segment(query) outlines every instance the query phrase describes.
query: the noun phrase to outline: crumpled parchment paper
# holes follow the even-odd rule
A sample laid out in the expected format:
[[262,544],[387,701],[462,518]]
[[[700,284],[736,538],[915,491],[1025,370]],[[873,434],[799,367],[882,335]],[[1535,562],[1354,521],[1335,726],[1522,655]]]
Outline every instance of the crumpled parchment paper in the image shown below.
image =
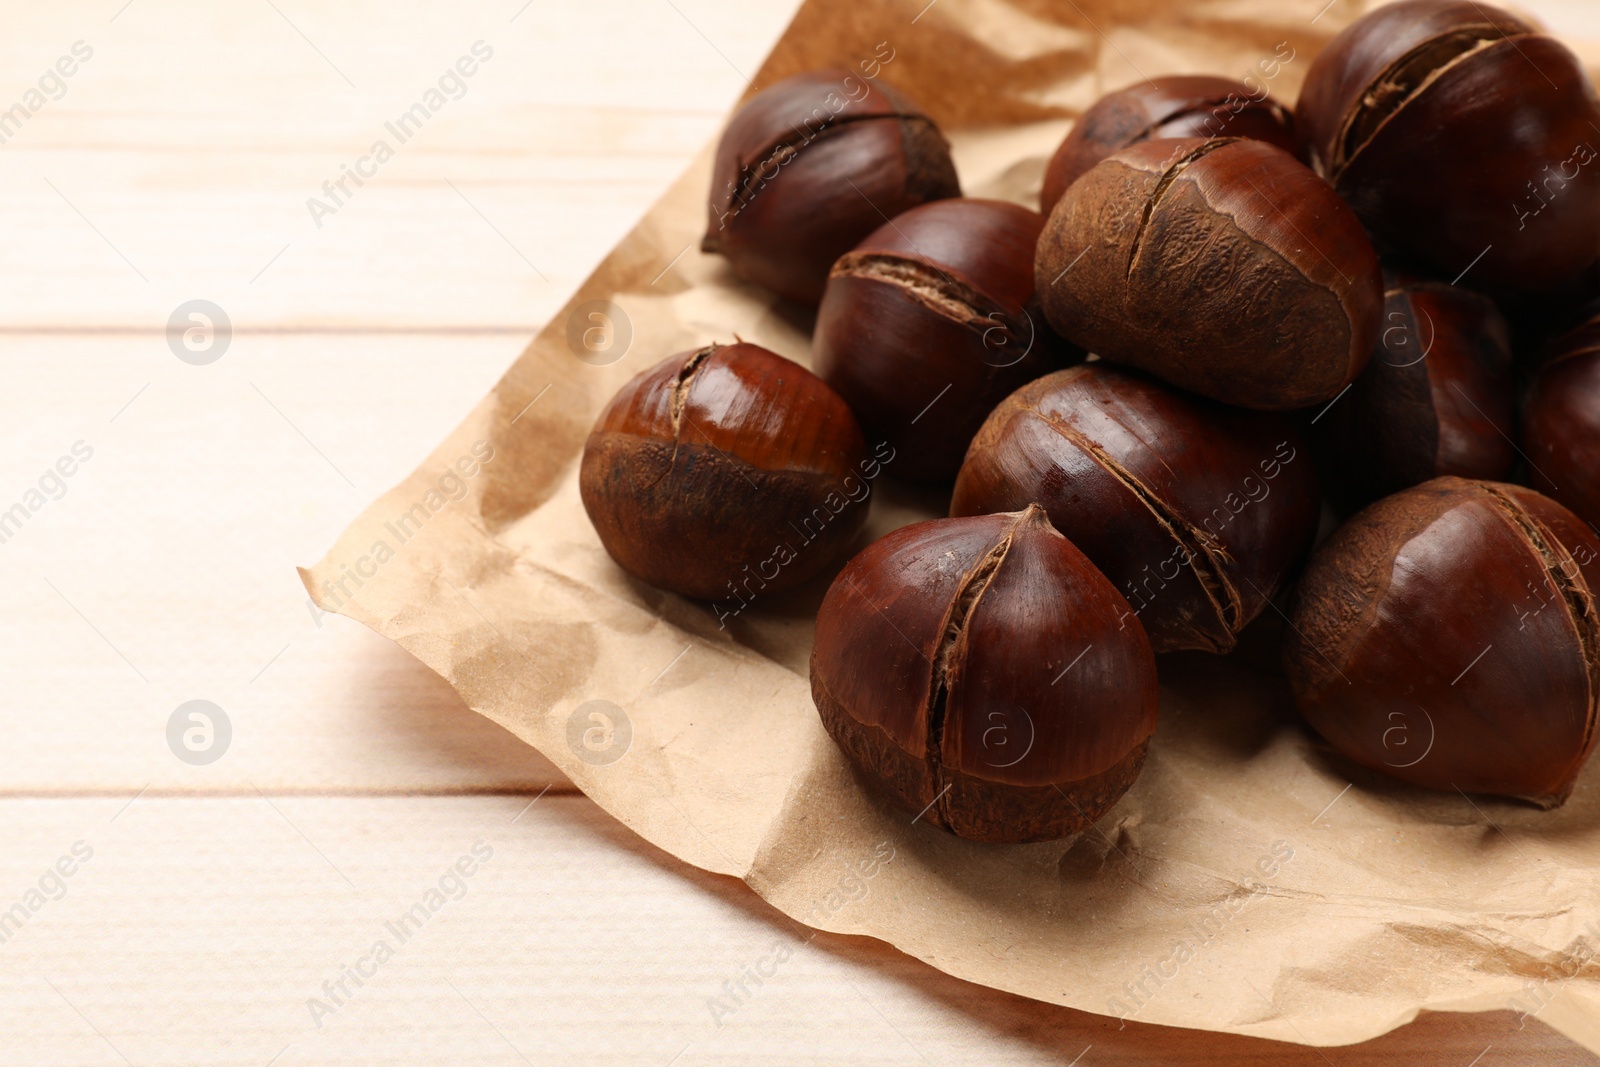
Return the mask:
[[[411,477],[374,503],[303,578],[315,601],[395,640],[450,682],[468,704],[540,750],[601,806],[652,843],[699,867],[739,877],[777,908],[812,927],[879,938],[957,977],[1095,1013],[1319,1045],[1360,1042],[1404,1023],[1421,1010],[1523,1010],[1600,1049],[1600,772],[1592,766],[1565,807],[1551,814],[1486,799],[1425,792],[1363,772],[1328,752],[1295,718],[1282,680],[1246,649],[1227,660],[1185,655],[1165,658],[1160,726],[1138,784],[1096,828],[1066,842],[1005,847],[971,844],[910,820],[860,785],[818,722],[806,681],[812,617],[831,574],[792,594],[759,598],[721,630],[712,611],[630,580],[604,553],[578,500],[578,457],[593,417],[623,381],[668,354],[737,335],[807,363],[809,317],[738,281],[720,258],[700,254],[711,147],[707,147],[458,428]],[[1104,91],[1165,72],[1247,74],[1289,103],[1320,45],[1363,10],[1354,0],[1054,0],[808,0],[755,79],[760,86],[805,69],[836,65],[869,72],[910,93],[949,135],[966,193],[1035,203],[1044,163],[1075,115]],[[879,480],[868,538],[942,511],[944,500]]]

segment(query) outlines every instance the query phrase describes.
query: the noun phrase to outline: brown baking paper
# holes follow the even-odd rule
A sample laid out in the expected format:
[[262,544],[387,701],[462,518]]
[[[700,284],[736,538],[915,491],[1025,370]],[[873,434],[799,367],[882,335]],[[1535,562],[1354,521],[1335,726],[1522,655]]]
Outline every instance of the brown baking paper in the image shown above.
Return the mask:
[[[816,928],[877,937],[962,979],[1105,1015],[1321,1045],[1368,1040],[1427,1010],[1528,1012],[1600,1050],[1600,782],[1593,767],[1560,811],[1420,791],[1361,771],[1325,751],[1295,719],[1282,680],[1248,658],[1166,657],[1159,729],[1138,784],[1095,828],[1071,840],[1024,846],[988,846],[955,839],[886,805],[858,782],[819,723],[806,680],[812,621],[829,576],[794,594],[759,597],[723,631],[711,610],[630,580],[605,555],[579,501],[576,469],[586,433],[602,405],[629,377],[671,353],[738,336],[807,363],[809,317],[738,281],[720,258],[699,253],[709,179],[709,145],[461,425],[413,475],[370,507],[304,579],[316,602],[389,636],[448,680],[468,704],[540,750],[600,805],[649,841],[694,865],[740,878],[781,911]],[[1314,0],[935,0],[808,0],[755,79],[758,86],[815,66],[855,67],[909,92],[948,131],[966,192],[1034,204],[1045,161],[1077,112],[1103,92],[1158,73],[1250,74],[1289,102],[1321,44],[1362,10],[1359,2]],[[868,537],[941,513],[942,499],[879,482]],[[590,318],[591,301],[613,301],[608,320]]]

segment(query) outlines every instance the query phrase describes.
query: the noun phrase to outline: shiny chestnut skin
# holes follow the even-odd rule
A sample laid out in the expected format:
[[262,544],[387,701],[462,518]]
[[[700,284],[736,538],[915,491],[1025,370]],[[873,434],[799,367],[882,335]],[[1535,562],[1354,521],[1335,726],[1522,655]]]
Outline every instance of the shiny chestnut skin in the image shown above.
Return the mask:
[[1048,375],[1023,387],[998,407],[975,438],[954,488],[952,516],[1014,510],[1033,500],[1045,507],[1054,526],[1085,554],[1127,599],[1157,653],[1189,648],[1224,654],[1235,646],[1237,633],[1259,614],[1309,547],[1321,512],[1318,480],[1297,428],[1285,416],[1238,410],[1170,389],[1138,373],[1098,361]]
[[853,414],[838,396],[806,368],[754,344],[736,343],[676,354],[631,379],[604,408],[586,442],[578,480],[583,503],[607,552],[625,571],[655,586],[695,598],[724,598],[794,587],[824,569],[849,547],[867,518],[866,444]]
[[1378,334],[1383,292],[1379,261],[1356,217],[1325,182],[1276,146],[1245,139],[1147,141],[1113,154],[1070,186],[1043,229],[1036,256],[1036,281],[1046,316],[1059,334],[1106,359],[1138,366],[1183,389],[1234,405],[1265,410],[1291,410],[1332,399],[1364,368]]
[[1592,526],[1600,527],[1600,305],[1595,305],[1588,320],[1559,338],[1551,347],[1550,354],[1530,386],[1523,411],[1523,442],[1530,464],[1527,481],[1563,504]]
[[1060,838],[1086,828],[1112,807],[1136,779],[1156,724],[1158,695],[1154,657],[1139,625],[1121,625],[1128,605],[1084,556],[1050,526],[1042,508],[1030,507],[1019,513],[936,520],[905,526],[858,553],[831,585],[818,616],[811,666],[812,694],[824,724],[849,760],[876,789],[904,810],[961,837],[987,842],[1023,842]]
[[1264,92],[1228,78],[1200,75],[1175,75],[1144,80],[1099,98],[1078,120],[1055,153],[1046,170],[1041,193],[1041,210],[1048,215],[1069,185],[1108,156],[1130,145],[1150,140],[1192,137],[1245,137],[1265,141],[1292,153],[1298,150],[1290,110]]
[[1420,786],[1523,798],[1548,809],[1564,802],[1595,742],[1597,682],[1600,678],[1600,623],[1593,592],[1600,587],[1600,540],[1579,518],[1554,501],[1521,486],[1443,477],[1389,496],[1352,517],[1319,548],[1299,586],[1283,655],[1296,704],[1307,720],[1335,749],[1359,764]]
[[959,468],[968,443],[991,409],[1020,384],[1082,355],[1055,336],[1045,322],[1034,293],[1033,252],[1045,220],[1037,213],[1006,201],[954,198],[916,207],[879,228],[833,266],[816,321],[812,363],[817,373],[847,401],[870,433],[880,433],[895,449],[892,474],[911,481],[949,481]]
[[1600,104],[1578,58],[1558,41],[1503,10],[1477,0],[1407,0],[1382,7],[1352,24],[1317,55],[1297,103],[1296,123],[1307,156],[1354,208],[1379,242],[1428,262],[1448,279],[1464,274],[1464,283],[1497,290],[1537,292],[1579,273],[1600,255]]
[[1340,506],[1352,511],[1383,496],[1443,475],[1496,480],[1508,478],[1515,465],[1515,387],[1508,325],[1492,300],[1472,291],[1403,274],[1388,276],[1382,332],[1367,367],[1348,391],[1319,414],[1314,430],[1326,479]]
[[922,203],[961,195],[948,145],[936,127],[907,97],[883,83],[843,70],[821,70],[786,78],[745,101],[724,131],[713,161],[708,224],[701,251],[723,254],[738,275],[798,302],[816,305],[833,262],[884,221]]

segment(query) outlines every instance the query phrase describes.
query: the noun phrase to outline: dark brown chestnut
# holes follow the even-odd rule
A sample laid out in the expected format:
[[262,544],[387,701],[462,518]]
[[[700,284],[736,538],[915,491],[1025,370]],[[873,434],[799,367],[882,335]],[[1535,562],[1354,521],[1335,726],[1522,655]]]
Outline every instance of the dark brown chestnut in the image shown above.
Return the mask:
[[1424,787],[1518,797],[1548,808],[1564,802],[1595,742],[1600,653],[1600,620],[1593,595],[1600,578],[1600,541],[1580,519],[1555,501],[1516,485],[1442,477],[1385,498],[1351,518],[1318,549],[1298,589],[1283,653],[1295,701],[1305,718],[1337,750],[1363,766]]
[[1590,318],[1552,343],[1547,360],[1535,377],[1526,398],[1523,416],[1523,441],[1529,463],[1528,482],[1566,506],[1592,527],[1600,527],[1600,305],[1595,305]]
[[1495,480],[1508,478],[1517,460],[1514,438],[1515,389],[1508,325],[1492,300],[1472,291],[1403,274],[1387,277],[1383,329],[1368,366],[1345,394],[1317,415],[1316,436],[1326,480],[1341,505],[1350,511],[1393,492],[1444,475]]
[[1175,391],[1136,373],[1097,361],[1032,381],[1000,404],[976,436],[956,482],[951,515],[1011,511],[1033,500],[1045,507],[1054,526],[1094,563],[1127,599],[1157,653],[1189,648],[1220,653],[1233,649],[1237,634],[1261,612],[1310,545],[1321,512],[1318,481],[1297,429],[1285,416],[1238,410]]
[[1145,141],[1112,155],[1070,186],[1043,229],[1036,257],[1036,283],[1048,322],[1063,336],[1106,359],[1138,366],[1184,389],[1239,406],[1282,411],[1322,402],[1336,396],[1363,369],[1378,336],[1383,290],[1379,262],[1357,218],[1329,186],[1282,149],[1247,139]]
[[741,343],[708,347],[672,356],[628,381],[602,411],[584,447],[579,484],[582,501],[606,550],[623,569],[653,585],[698,599],[739,598],[793,587],[823,570],[848,548],[866,521],[871,478],[876,471],[858,424],[846,404],[809,370],[758,345]]
[[875,542],[851,560],[831,585],[818,617],[811,666],[812,693],[823,722],[844,753],[873,786],[909,813],[962,837],[991,843],[1055,839],[1084,829],[1110,809],[1136,779],[1155,728],[1158,698],[1154,658],[1141,627],[1124,624],[1128,604],[1082,554],[1050,526],[1042,508],[1032,506],[1019,513],[927,521],[907,526]]
[[878,229],[834,264],[817,316],[813,355],[815,371],[849,403],[869,433],[880,433],[895,449],[894,475],[913,481],[949,481],[959,468],[968,443],[991,409],[1016,387],[1081,354],[1057,338],[1045,322],[1034,293],[1033,252],[1045,220],[1037,212],[1003,201],[955,198],[913,208]]
[[[1101,97],[1080,117],[1048,163],[1041,192],[1041,210],[1048,215],[1070,184],[1111,154],[1130,145],[1150,140],[1193,137],[1246,137],[1265,141],[1291,152],[1298,150],[1290,111],[1265,91],[1228,78],[1213,76],[1176,75],[1146,79]],[[1274,69],[1293,58],[1293,48],[1286,58],[1280,49],[1270,61]]]
[[1538,292],[1578,273],[1600,256],[1600,108],[1580,60],[1566,47],[1523,20],[1479,0],[1404,0],[1373,11],[1344,30],[1315,58],[1297,103],[1296,122],[1307,156],[1354,208],[1379,242],[1426,261],[1447,277],[1493,289]]
[[718,144],[713,164],[708,223],[701,250],[724,255],[737,274],[793,300],[813,305],[820,299],[830,268],[837,258],[888,219],[922,203],[961,195],[948,145],[937,128],[907,97],[885,84],[845,70],[821,70],[786,78],[748,99],[733,117]]

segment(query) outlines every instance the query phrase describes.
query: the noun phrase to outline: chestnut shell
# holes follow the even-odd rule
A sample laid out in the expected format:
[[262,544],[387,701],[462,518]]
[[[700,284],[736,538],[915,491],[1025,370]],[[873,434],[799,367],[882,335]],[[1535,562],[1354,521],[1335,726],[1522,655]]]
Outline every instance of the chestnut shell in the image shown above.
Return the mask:
[[1385,295],[1384,325],[1370,362],[1347,393],[1319,414],[1315,429],[1327,482],[1342,507],[1351,511],[1390,493],[1445,475],[1493,480],[1507,479],[1515,465],[1515,389],[1509,328],[1492,300],[1473,291],[1407,275],[1391,276]]
[[898,529],[858,554],[835,579],[820,610],[811,662],[812,693],[825,727],[863,776],[900,808],[962,837],[993,843],[1055,839],[1086,828],[1113,806],[1137,776],[1155,728],[1158,696],[1154,659],[1141,627],[1127,619],[1127,604],[1085,557],[1049,525],[1042,508],[1031,507],[1019,513],[927,521]]
[[1045,321],[1034,292],[1033,253],[1045,219],[1037,213],[1008,202],[954,197],[914,208],[876,230],[834,265],[817,315],[813,354],[814,370],[846,400],[869,433],[881,434],[895,449],[891,473],[904,480],[949,482],[958,470],[970,440],[992,408],[1018,386],[1082,354],[1056,336]]
[[1044,227],[1036,257],[1036,283],[1047,318],[1059,334],[1106,359],[1138,366],[1179,387],[1241,407],[1288,411],[1334,398],[1365,366],[1378,333],[1383,291],[1380,264],[1360,223],[1331,187],[1288,154],[1260,141],[1237,139],[1147,141],[1113,154],[1070,187]]
[[1546,289],[1580,272],[1600,256],[1600,107],[1579,58],[1558,41],[1509,13],[1477,0],[1405,0],[1376,10],[1346,28],[1314,60],[1297,105],[1296,122],[1307,156],[1347,199],[1379,242],[1420,258],[1449,278],[1490,289],[1530,292]]
[[[722,253],[738,275],[796,301],[815,305],[834,261],[886,220],[924,202],[961,195],[948,145],[936,127],[906,96],[881,81],[867,80],[848,70],[818,70],[784,79],[747,100],[730,121],[715,151],[703,251]],[[866,87],[856,96],[848,92],[848,86]]]
[[1234,647],[1238,632],[1258,616],[1308,549],[1321,513],[1317,478],[1298,429],[1284,416],[1238,410],[1172,390],[1143,375],[1102,362],[1087,364],[1043,377],[1017,391],[997,408],[974,440],[954,488],[952,516],[1015,510],[1034,500],[1046,508],[1053,525],[1089,558],[1126,597],[1158,653],[1188,648],[1224,654]]
[[1259,94],[1240,81],[1209,75],[1156,76],[1103,96],[1081,115],[1048,163],[1041,191],[1041,210],[1048,216],[1069,185],[1108,156],[1129,145],[1150,140],[1193,137],[1245,137],[1261,140],[1293,153],[1298,149],[1290,110],[1264,92]]
[[1600,527],[1600,309],[1595,310],[1592,318],[1557,339],[1528,391],[1523,412],[1523,439],[1530,466],[1526,477],[1531,485],[1564,504],[1592,527]]
[[760,346],[742,342],[679,353],[632,378],[606,405],[586,441],[578,483],[583,503],[606,550],[624,570],[660,588],[704,600],[792,588],[823,570],[849,547],[867,518],[866,443],[846,403],[807,369]]
[[1600,622],[1593,591],[1600,586],[1600,539],[1562,505],[1523,487],[1444,476],[1386,498],[1352,517],[1316,552],[1299,587],[1283,654],[1295,701],[1304,717],[1336,750],[1366,767],[1424,787],[1520,797],[1546,808],[1564,802],[1596,740],[1596,699],[1600,684]]

